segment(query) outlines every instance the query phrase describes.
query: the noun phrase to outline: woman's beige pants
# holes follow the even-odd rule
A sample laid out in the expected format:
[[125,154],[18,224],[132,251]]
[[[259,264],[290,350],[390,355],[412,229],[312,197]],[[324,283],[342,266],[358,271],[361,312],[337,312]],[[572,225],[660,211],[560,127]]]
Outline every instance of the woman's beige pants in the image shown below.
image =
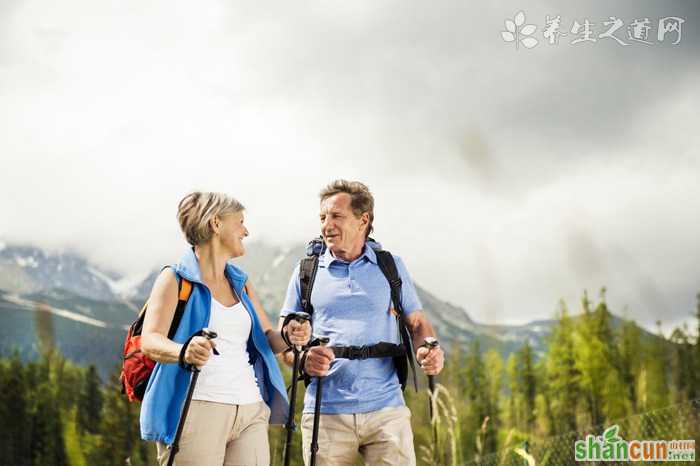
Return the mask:
[[[244,405],[235,405],[196,400],[192,400],[186,419],[180,442],[180,449],[175,458],[174,466],[269,466],[270,458],[268,436],[268,428],[270,413],[269,407],[263,402]],[[166,444],[157,442],[158,463],[162,466],[167,465],[170,450]]]

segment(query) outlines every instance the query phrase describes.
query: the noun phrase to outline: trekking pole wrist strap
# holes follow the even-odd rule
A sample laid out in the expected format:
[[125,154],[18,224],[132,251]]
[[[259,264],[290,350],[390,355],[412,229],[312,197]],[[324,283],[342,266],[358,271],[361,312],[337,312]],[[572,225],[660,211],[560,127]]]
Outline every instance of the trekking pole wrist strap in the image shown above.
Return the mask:
[[[191,335],[183,344],[180,350],[178,361],[178,365],[183,369],[190,371],[192,371],[192,365],[185,362],[185,356],[186,350],[189,344],[194,337],[203,335],[203,331],[199,330]],[[220,353],[214,348],[213,353],[217,355]]]
[[191,340],[195,335],[192,335],[182,344],[179,355],[178,359],[178,363],[179,367],[186,370],[191,371],[191,365],[185,362],[185,356],[186,350]]
[[287,327],[290,322],[291,321],[295,318],[293,314],[288,314],[284,319],[280,333],[282,338],[285,343],[290,349],[294,346],[289,339],[289,337],[287,331]]

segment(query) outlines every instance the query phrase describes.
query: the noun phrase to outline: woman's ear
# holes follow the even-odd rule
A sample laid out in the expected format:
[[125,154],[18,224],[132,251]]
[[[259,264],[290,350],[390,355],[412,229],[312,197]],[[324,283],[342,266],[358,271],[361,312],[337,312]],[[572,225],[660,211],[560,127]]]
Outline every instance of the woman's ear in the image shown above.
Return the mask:
[[218,235],[219,234],[219,230],[221,226],[220,221],[215,215],[210,221],[210,227],[214,233]]

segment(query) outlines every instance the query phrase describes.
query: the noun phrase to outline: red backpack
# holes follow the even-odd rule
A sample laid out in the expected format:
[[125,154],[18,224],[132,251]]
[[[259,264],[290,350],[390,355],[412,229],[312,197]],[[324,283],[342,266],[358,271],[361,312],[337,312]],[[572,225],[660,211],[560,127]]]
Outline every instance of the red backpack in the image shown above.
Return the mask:
[[[120,377],[122,384],[122,390],[131,402],[139,402],[143,399],[150,376],[156,363],[141,352],[141,335],[148,303],[146,302],[135,321],[131,325],[125,339],[123,350],[123,363]],[[168,338],[172,339],[179,325],[192,289],[192,283],[181,277],[178,287],[178,304],[168,334]]]

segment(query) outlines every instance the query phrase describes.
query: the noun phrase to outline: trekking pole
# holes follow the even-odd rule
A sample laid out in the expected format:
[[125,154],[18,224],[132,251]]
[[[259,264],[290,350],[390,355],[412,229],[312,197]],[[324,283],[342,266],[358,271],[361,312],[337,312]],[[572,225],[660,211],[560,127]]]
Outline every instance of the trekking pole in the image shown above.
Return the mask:
[[[317,379],[315,406],[313,422],[313,426],[311,446],[311,453],[310,466],[316,466],[316,454],[318,450],[318,434],[320,419],[320,414],[322,391],[322,385],[323,377],[319,376]],[[318,337],[319,344],[324,347],[330,340],[328,337]]]
[[[191,365],[193,374],[192,374],[187,394],[178,425],[175,437],[173,442],[170,446],[170,453],[167,466],[173,466],[174,459],[179,450],[179,443],[194,390],[196,385],[200,370],[196,365]],[[208,328],[203,328],[201,332],[203,336],[209,340],[215,339],[218,335],[216,332]],[[214,349],[214,350],[215,355],[220,353]]]
[[[429,408],[430,413],[431,425],[433,423],[433,419],[435,408],[435,375],[428,375],[428,382],[430,395]],[[426,337],[422,346],[426,347],[430,350],[439,346],[439,343],[437,339],[433,337]],[[434,442],[437,448],[437,432],[436,425],[433,425],[433,432]]]
[[[287,432],[286,442],[284,452],[284,466],[289,466],[290,464],[292,440],[293,434],[296,430],[295,415],[295,409],[297,389],[300,353],[301,349],[300,347],[295,346],[292,348],[294,358],[292,375],[291,380],[291,388],[289,408],[288,418],[286,426]],[[310,315],[305,312],[295,312],[290,314],[292,314],[295,321],[302,323],[306,321],[310,321]]]

